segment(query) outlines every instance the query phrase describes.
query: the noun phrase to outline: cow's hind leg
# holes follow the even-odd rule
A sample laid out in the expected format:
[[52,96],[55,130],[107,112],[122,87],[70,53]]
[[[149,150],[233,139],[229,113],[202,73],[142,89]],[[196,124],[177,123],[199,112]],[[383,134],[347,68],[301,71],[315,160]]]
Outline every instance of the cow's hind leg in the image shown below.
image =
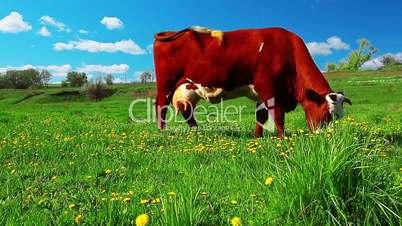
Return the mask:
[[168,94],[165,94],[158,92],[155,104],[156,114],[158,127],[161,131],[162,130],[165,128],[166,124],[165,120],[166,118],[166,114],[168,109],[169,101],[167,95]]
[[196,127],[198,126],[194,116],[195,111],[193,110],[195,110],[195,106],[193,107],[189,107],[186,109],[181,111],[181,112],[189,127]]

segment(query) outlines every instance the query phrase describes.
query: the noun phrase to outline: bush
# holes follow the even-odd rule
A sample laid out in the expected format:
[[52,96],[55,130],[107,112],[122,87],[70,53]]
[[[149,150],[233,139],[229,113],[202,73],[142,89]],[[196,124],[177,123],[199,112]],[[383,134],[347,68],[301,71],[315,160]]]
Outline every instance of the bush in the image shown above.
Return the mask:
[[334,63],[328,63],[326,66],[327,73],[328,72],[336,71],[337,69],[337,65]]
[[114,94],[114,90],[110,89],[107,89],[107,88],[106,84],[101,81],[103,80],[97,80],[97,81],[87,84],[86,88],[85,86],[86,93],[89,99],[92,100],[98,101],[110,96]]

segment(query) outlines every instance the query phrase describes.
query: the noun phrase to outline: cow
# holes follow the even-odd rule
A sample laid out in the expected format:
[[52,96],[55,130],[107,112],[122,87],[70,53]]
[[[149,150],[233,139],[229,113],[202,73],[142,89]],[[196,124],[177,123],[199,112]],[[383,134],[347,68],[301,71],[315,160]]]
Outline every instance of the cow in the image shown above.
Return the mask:
[[[178,111],[182,113],[190,127],[197,126],[192,110],[199,99],[205,99],[211,102],[219,102],[219,98],[224,100],[244,95],[257,101],[256,124],[255,136],[260,138],[263,134],[263,126],[271,112],[278,136],[282,137],[284,133],[285,112],[293,111],[299,103],[304,110],[308,126],[312,131],[328,123],[334,118],[341,118],[343,114],[343,102],[351,104],[351,101],[340,92],[334,92],[314,62],[304,42],[298,35],[282,28],[244,29],[224,32],[197,27],[191,27],[178,31],[159,32],[155,36],[155,40],[153,45],[157,92],[155,106],[158,126],[161,130],[165,128],[165,119],[168,106],[175,95],[190,100],[191,108],[177,101],[173,103]],[[260,108],[261,104],[265,107]]]

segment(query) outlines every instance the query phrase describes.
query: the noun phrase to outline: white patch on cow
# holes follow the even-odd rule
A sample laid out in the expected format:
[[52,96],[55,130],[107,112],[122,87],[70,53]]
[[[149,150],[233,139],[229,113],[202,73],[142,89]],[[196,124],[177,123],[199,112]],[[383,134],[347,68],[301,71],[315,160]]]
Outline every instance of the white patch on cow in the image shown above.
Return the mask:
[[[327,94],[325,98],[328,103],[329,109],[329,113],[334,116],[335,116],[340,119],[341,118],[344,116],[343,104],[345,97],[343,94],[337,93],[329,93],[331,94]],[[334,95],[336,96],[336,100],[331,99],[330,95]]]
[[261,53],[264,46],[264,42],[263,41],[260,45],[259,49],[259,53],[260,51]]
[[[172,102],[173,105],[176,110],[176,112],[189,110],[189,107],[194,107],[197,102],[201,99],[203,99],[211,103],[218,103],[224,100],[237,98],[245,96],[246,97],[257,102],[260,101],[259,95],[255,90],[253,85],[247,85],[236,87],[228,92],[222,88],[213,88],[205,87],[198,83],[196,83],[189,79],[187,79],[190,83],[185,83],[179,86],[175,91],[173,95]],[[191,84],[197,87],[195,89],[188,88],[186,87]]]
[[200,96],[196,93],[196,90],[191,89],[187,89],[187,85],[191,84],[189,83],[184,83],[177,88],[174,93],[172,100],[173,105],[176,111],[176,115],[179,111],[185,111],[195,106],[196,103],[200,100]]
[[256,101],[260,101],[259,96],[255,90],[253,85],[245,85],[233,88],[233,89],[229,91],[225,90],[222,88],[215,88],[205,87],[198,83],[193,82],[191,79],[187,79],[187,80],[198,88],[195,91],[199,97],[211,103],[218,103],[222,101],[223,100],[232,99],[244,96],[249,98],[250,99]]

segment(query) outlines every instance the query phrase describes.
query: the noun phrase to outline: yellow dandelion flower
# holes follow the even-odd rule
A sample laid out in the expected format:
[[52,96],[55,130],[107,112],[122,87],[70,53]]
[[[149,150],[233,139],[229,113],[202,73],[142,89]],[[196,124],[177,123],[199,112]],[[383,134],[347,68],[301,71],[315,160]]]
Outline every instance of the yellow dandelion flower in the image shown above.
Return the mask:
[[267,179],[266,177],[265,184],[266,185],[271,185],[273,182],[273,177],[268,177]]
[[201,195],[204,196],[208,196],[208,193],[206,192],[201,192]]
[[160,198],[154,198],[156,199],[152,199],[151,203],[153,204],[160,203],[161,202]]
[[110,169],[108,169],[104,171],[106,172],[104,173],[108,174],[112,173],[112,170]]
[[128,202],[132,199],[128,197],[127,197],[123,199],[123,201]]
[[71,204],[67,207],[70,209],[72,209],[76,207],[76,205],[75,204]]
[[238,203],[237,200],[231,200],[230,203],[234,205],[236,205]]
[[80,224],[82,219],[82,215],[80,214],[76,216],[74,220],[76,222],[74,223]]
[[138,216],[137,217],[135,221],[135,225],[138,226],[145,226],[149,224],[150,218],[147,214],[142,214]]
[[140,204],[147,204],[151,201],[148,199],[141,199],[140,202]]
[[168,192],[167,194],[170,196],[175,196],[177,194],[174,192]]
[[230,222],[232,226],[240,226],[241,224],[241,219],[238,217],[233,217]]

